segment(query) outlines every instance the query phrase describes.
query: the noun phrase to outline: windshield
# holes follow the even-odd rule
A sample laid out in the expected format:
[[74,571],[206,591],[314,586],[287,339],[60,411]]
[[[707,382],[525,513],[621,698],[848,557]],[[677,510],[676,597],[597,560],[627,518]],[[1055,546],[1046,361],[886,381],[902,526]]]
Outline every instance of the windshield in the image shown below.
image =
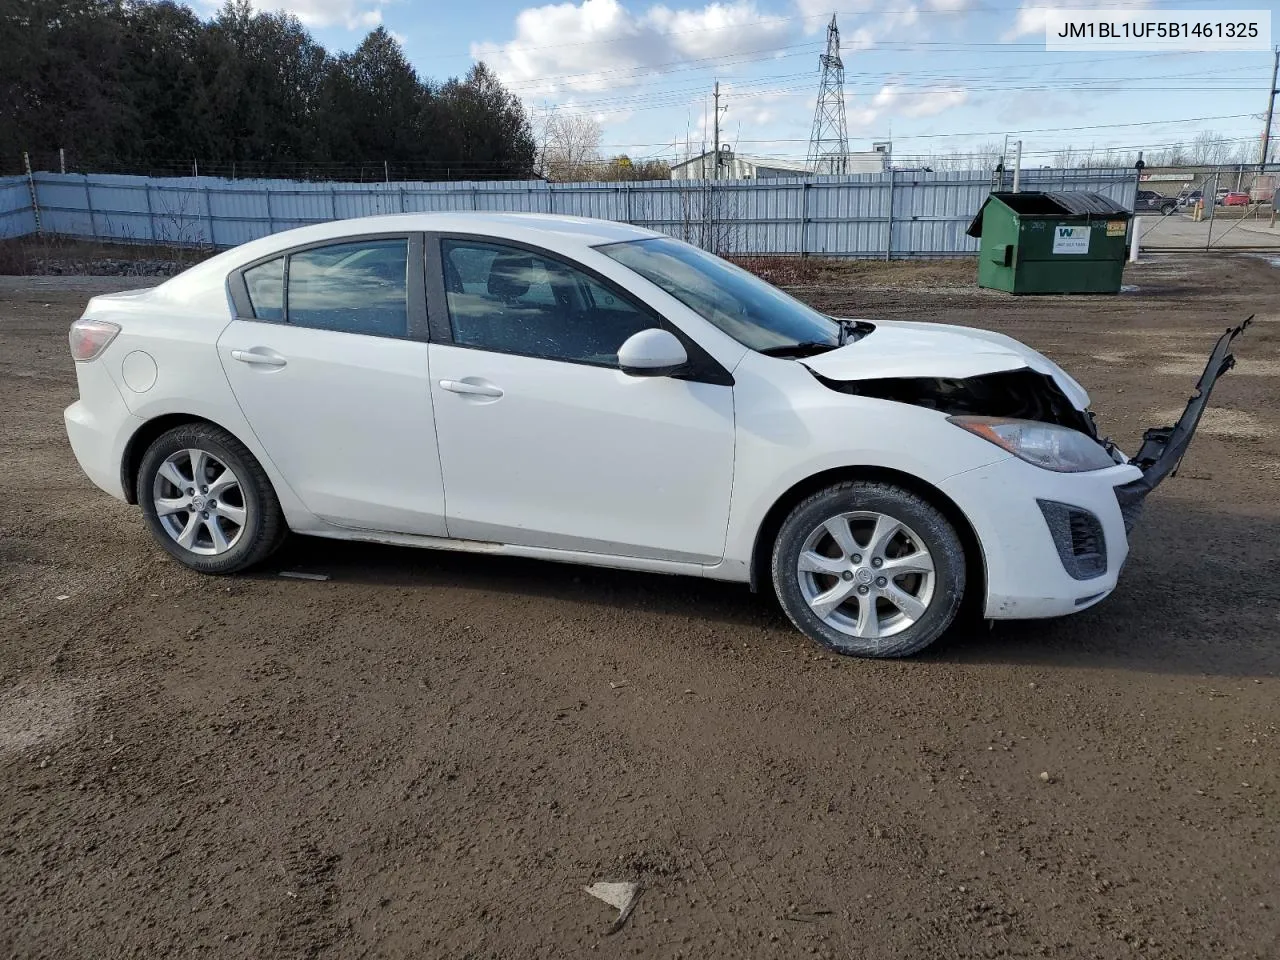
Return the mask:
[[605,245],[595,248],[649,280],[743,345],[758,351],[779,351],[802,346],[816,350],[838,346],[841,341],[841,325],[750,273],[696,247],[674,239],[664,237]]

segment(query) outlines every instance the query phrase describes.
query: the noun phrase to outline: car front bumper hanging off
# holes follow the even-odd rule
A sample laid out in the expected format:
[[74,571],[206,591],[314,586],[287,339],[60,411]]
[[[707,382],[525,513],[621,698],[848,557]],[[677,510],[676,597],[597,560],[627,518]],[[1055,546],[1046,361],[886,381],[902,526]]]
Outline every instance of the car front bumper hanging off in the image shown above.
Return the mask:
[[1230,349],[1235,339],[1243,333],[1253,320],[1252,315],[1237,326],[1226,330],[1219,338],[1180,418],[1174,426],[1150,428],[1144,434],[1140,449],[1130,462],[1144,472],[1140,478],[1115,488],[1125,522],[1126,531],[1131,531],[1138,518],[1143,501],[1163,480],[1175,473],[1196,430],[1213,388],[1219,378],[1234,367],[1236,360]]

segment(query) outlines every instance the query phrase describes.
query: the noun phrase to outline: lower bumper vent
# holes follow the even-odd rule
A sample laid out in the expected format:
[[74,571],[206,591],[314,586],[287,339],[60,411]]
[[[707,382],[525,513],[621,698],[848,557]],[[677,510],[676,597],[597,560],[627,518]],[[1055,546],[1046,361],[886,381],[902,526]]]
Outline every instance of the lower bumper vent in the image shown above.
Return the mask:
[[1057,502],[1037,499],[1037,502],[1045,518],[1055,546],[1066,571],[1073,579],[1086,580],[1106,574],[1107,558],[1105,538],[1101,523],[1094,514],[1081,508]]

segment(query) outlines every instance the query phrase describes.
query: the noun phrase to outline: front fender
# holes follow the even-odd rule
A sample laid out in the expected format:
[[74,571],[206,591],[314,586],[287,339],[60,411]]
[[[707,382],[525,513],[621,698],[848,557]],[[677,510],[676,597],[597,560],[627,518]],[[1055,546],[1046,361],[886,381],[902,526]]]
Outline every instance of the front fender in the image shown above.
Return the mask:
[[757,534],[773,506],[799,484],[824,472],[852,467],[881,469],[909,476],[937,489],[951,476],[1011,458],[1005,451],[948,423],[943,413],[892,401],[842,394],[822,386],[803,365],[751,353],[735,370],[736,458],[725,554],[726,569],[749,571]]

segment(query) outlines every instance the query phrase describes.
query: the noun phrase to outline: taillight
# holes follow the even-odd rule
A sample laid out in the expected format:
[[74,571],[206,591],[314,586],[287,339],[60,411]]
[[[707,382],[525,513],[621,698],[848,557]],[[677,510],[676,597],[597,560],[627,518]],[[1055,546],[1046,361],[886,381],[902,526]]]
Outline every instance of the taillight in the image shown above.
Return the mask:
[[121,330],[119,325],[109,322],[82,318],[72,324],[69,336],[70,349],[75,361],[80,362],[91,361],[101,354]]

